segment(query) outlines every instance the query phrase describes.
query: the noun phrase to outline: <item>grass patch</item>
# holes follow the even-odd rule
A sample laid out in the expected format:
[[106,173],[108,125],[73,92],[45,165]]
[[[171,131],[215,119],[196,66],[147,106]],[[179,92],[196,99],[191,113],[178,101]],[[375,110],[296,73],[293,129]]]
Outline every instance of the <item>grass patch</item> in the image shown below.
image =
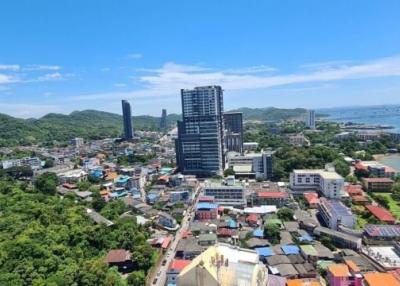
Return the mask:
[[383,193],[377,192],[373,194],[377,194],[382,195],[388,198],[389,202],[389,209],[392,214],[398,219],[400,219],[400,202],[398,201],[393,200],[392,196],[391,198],[391,193]]

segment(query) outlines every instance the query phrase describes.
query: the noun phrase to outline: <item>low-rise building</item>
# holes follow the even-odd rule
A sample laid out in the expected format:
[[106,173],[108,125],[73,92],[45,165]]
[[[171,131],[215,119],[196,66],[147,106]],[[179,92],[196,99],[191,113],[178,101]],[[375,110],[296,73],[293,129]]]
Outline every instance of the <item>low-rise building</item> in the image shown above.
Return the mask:
[[371,273],[365,273],[364,276],[364,285],[367,286],[400,286],[400,281],[396,279],[396,277],[391,273],[369,272]]
[[265,152],[263,151],[259,153],[247,153],[243,155],[233,152],[229,152],[227,156],[228,163],[228,167],[232,168],[235,173],[235,177],[243,177],[260,179],[265,180],[270,180],[272,177],[273,168],[272,170],[273,163],[272,158],[273,152]]
[[363,183],[364,187],[367,192],[391,192],[391,189],[394,182],[392,179],[388,178],[363,178]]
[[133,267],[132,255],[130,251],[123,249],[115,249],[109,251],[106,257],[106,262],[107,262],[109,266],[116,266],[120,272],[129,272]]
[[334,199],[338,199],[342,197],[344,193],[344,178],[335,172],[335,171],[323,169],[304,169],[302,170],[294,170],[290,175],[290,188],[295,191],[306,191],[315,190],[320,192],[326,197]]
[[167,271],[166,276],[166,285],[176,285],[177,279],[177,277],[182,270],[188,265],[191,263],[191,260],[179,259],[173,259]]
[[226,244],[219,244],[210,247],[200,255],[193,260],[189,265],[184,268],[178,276],[178,286],[190,286],[194,285],[201,286],[211,286],[226,285],[235,286],[246,285],[250,286],[267,285],[268,277],[268,271],[264,264],[260,262],[258,253],[253,250],[239,248]]
[[320,198],[319,213],[321,217],[327,226],[332,229],[337,230],[339,225],[342,225],[348,228],[354,228],[355,224],[355,217],[351,212],[344,204],[339,201],[333,200],[329,200],[325,198]]
[[170,215],[169,214],[164,212],[160,212],[159,214],[158,221],[159,224],[167,228],[175,228],[177,224],[176,220]]
[[396,220],[396,218],[386,209],[382,207],[375,205],[367,205],[366,208],[373,216],[381,222],[383,223],[390,224],[395,224]]
[[234,176],[229,176],[226,180],[221,182],[219,181],[206,181],[204,189],[204,195],[214,197],[216,203],[220,205],[229,206],[243,207],[246,205],[245,188],[243,184],[236,182]]
[[198,202],[200,203],[197,203],[195,211],[195,218],[198,220],[213,220],[217,218],[218,212],[218,205],[214,203],[202,202]]
[[[356,266],[350,269],[346,264],[332,264],[328,266],[327,271],[327,275],[329,283],[330,286],[362,286],[362,283],[363,277],[360,272],[360,270]],[[354,270],[359,270],[355,272],[354,271]]]

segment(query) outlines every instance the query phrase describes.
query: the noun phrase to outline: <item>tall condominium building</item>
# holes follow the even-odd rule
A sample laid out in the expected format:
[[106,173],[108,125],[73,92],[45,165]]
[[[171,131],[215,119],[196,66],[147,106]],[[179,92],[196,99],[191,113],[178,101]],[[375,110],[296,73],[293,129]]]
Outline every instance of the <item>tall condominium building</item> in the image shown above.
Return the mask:
[[122,100],[122,107],[123,119],[124,135],[124,139],[127,140],[132,139],[133,137],[132,117],[131,114],[131,107],[129,102],[125,100]]
[[178,137],[175,142],[178,169],[185,174],[191,174],[201,176],[208,176],[218,174],[222,174],[225,165],[224,154],[224,132],[223,109],[223,89],[219,86],[206,86],[193,88],[192,90],[186,89],[181,90],[182,110],[182,121],[178,121]]
[[225,137],[225,143],[226,151],[235,151],[241,153],[243,152],[243,118],[242,120],[243,114],[240,112],[233,112],[229,113],[224,113]]
[[315,111],[313,110],[308,110],[306,116],[305,121],[306,127],[311,129],[315,129],[316,125],[315,124]]
[[162,109],[162,113],[160,121],[160,128],[161,130],[165,130],[167,127],[167,111],[166,109]]

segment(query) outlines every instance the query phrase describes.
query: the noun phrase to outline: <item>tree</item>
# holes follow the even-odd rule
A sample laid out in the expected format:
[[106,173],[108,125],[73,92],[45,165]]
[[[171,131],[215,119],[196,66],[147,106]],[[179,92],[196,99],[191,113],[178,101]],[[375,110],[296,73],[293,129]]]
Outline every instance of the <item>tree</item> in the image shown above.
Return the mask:
[[348,176],[350,172],[350,168],[348,164],[342,159],[337,159],[332,163],[334,163],[335,169],[335,171],[339,174],[344,177]]
[[374,194],[373,196],[372,194],[373,199],[378,203],[385,208],[389,208],[389,200],[386,196],[378,194],[379,195]]
[[99,212],[103,209],[106,204],[105,200],[102,197],[99,191],[97,191],[92,193],[92,205],[93,209],[94,209],[98,212]]
[[274,224],[266,224],[264,228],[264,237],[265,237],[273,244],[278,244],[280,241],[280,229],[278,225]]
[[127,282],[128,286],[140,286],[145,285],[145,275],[144,271],[140,270],[142,271],[135,271],[128,275]]
[[352,175],[347,175],[345,178],[346,181],[352,184],[357,184],[358,180],[356,179],[358,178]]
[[333,244],[332,239],[326,236],[322,236],[320,239],[321,244],[322,244],[326,247],[330,249],[331,251],[335,251],[336,249],[336,248]]
[[81,191],[86,191],[91,187],[91,183],[88,181],[81,181],[77,183],[77,186],[79,190],[79,191],[83,192]]
[[46,194],[53,195],[57,192],[56,191],[58,183],[58,179],[55,173],[47,172],[45,172],[37,177],[34,184],[36,188],[37,189],[41,192]]
[[226,169],[224,172],[224,177],[227,177],[233,175],[234,177],[235,173],[234,171],[233,168],[229,167],[231,168]]
[[283,221],[292,221],[293,219],[294,211],[286,207],[282,207],[284,208],[280,208],[277,213],[278,218],[282,220]]

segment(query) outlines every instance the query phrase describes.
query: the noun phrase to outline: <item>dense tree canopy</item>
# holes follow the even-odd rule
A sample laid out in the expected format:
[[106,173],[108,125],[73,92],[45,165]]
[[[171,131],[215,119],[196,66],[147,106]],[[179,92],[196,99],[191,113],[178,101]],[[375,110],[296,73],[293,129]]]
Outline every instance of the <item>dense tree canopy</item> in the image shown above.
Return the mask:
[[121,279],[115,268],[109,268],[104,261],[105,255],[110,249],[123,248],[132,251],[135,267],[135,271],[139,271],[132,281],[139,281],[146,273],[153,263],[155,256],[153,249],[146,242],[148,232],[131,219],[114,219],[115,225],[111,227],[95,224],[86,214],[85,207],[68,196],[63,198],[48,194],[49,174],[40,179],[40,184],[34,189],[17,182],[0,180],[0,285],[126,285],[127,281]]

